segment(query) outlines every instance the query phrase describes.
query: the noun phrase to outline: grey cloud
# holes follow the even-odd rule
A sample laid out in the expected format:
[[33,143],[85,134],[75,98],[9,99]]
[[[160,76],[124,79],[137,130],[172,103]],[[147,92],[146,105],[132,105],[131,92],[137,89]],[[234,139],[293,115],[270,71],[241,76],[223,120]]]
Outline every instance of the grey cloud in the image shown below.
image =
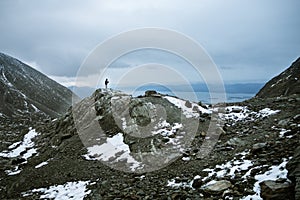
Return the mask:
[[[44,73],[54,76],[75,76],[78,69],[91,50],[101,42],[119,32],[141,27],[159,27],[177,30],[193,38],[205,48],[220,69],[225,80],[240,81],[241,73],[249,73],[244,79],[265,81],[281,71],[300,55],[300,19],[298,15],[298,9],[300,5],[300,1],[296,0],[285,1],[261,0],[241,1],[237,0],[219,1],[188,1],[177,0],[155,1],[151,0],[141,1],[128,0],[124,1],[115,0],[109,1],[61,1],[55,0],[47,1],[36,1],[2,0],[0,4],[0,25],[1,29],[0,46],[0,51],[11,55],[28,62],[35,62]],[[118,63],[113,67],[120,67],[150,61],[149,57],[141,55],[137,60],[131,58]],[[163,60],[169,58],[153,54],[152,59]]]

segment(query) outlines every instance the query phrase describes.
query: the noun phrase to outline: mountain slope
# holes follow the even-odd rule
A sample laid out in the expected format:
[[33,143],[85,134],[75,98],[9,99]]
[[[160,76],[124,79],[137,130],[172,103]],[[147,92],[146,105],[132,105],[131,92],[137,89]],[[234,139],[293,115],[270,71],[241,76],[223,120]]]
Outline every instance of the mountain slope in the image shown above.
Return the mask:
[[298,58],[290,67],[280,74],[272,79],[260,90],[256,96],[261,98],[270,97],[274,97],[285,96],[293,94],[300,94],[300,89],[299,85],[300,77],[300,58]]
[[66,111],[70,106],[72,102],[72,97],[73,93],[68,89],[27,65],[16,59],[7,55],[0,53],[0,93],[2,94],[0,98],[0,112],[7,116],[11,116],[21,112],[34,112],[39,110],[53,117],[56,117]]

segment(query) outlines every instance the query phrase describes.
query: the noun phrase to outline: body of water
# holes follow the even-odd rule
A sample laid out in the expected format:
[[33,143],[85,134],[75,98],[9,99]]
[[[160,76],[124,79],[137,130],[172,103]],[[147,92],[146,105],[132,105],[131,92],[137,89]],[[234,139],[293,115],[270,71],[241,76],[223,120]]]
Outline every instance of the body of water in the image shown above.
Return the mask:
[[[159,93],[166,94],[179,97],[180,98],[185,99],[196,102],[202,101],[201,102],[209,104],[213,104],[223,102],[231,103],[234,102],[241,102],[245,100],[249,99],[255,96],[255,94],[247,93],[229,93],[223,94],[219,93],[199,92],[192,93],[190,92],[180,92],[158,91]],[[144,95],[145,91],[143,90],[138,90],[134,91],[133,96],[135,96]]]

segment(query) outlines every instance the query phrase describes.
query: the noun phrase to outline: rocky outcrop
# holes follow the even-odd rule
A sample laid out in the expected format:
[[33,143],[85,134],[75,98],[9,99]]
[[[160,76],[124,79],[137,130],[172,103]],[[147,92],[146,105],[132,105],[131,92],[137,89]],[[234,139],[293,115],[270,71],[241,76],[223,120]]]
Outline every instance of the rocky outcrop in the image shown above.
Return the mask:
[[299,85],[300,81],[300,58],[298,58],[290,67],[280,74],[272,79],[257,93],[256,97],[263,98],[275,97],[284,96],[288,96],[294,94],[300,94],[300,89]]

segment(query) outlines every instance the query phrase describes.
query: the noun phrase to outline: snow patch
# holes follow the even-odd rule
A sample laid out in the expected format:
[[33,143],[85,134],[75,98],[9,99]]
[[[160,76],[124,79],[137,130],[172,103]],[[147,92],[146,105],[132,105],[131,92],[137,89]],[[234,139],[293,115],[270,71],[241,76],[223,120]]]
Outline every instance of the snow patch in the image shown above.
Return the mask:
[[9,150],[12,150],[10,151],[6,150],[0,153],[0,156],[3,157],[12,158],[20,156],[21,154],[22,153],[26,151],[26,153],[21,157],[27,160],[29,158],[34,154],[37,153],[36,149],[32,148],[34,147],[34,144],[33,139],[40,134],[35,131],[35,129],[30,129],[30,131],[25,135],[24,136],[23,141],[14,143],[13,144],[9,146]]
[[[207,176],[202,178],[200,175],[196,175],[193,179],[192,181],[184,182],[176,182],[177,176],[175,179],[169,180],[167,186],[172,187],[178,188],[179,187],[187,187],[192,188],[192,185],[195,179],[200,179],[204,182],[208,181],[212,176],[217,176],[215,177],[222,178],[228,176],[233,179],[235,176],[237,172],[245,171],[245,170],[249,169],[253,165],[252,161],[248,160],[245,159],[245,156],[249,154],[250,151],[245,151],[237,154],[235,155],[240,157],[238,160],[236,157],[232,160],[227,162],[227,163],[219,165],[216,165],[214,169],[203,169],[204,172],[209,172]],[[215,180],[212,180],[205,184],[205,186],[215,183]]]
[[128,145],[123,142],[124,138],[122,133],[118,133],[118,134],[110,138],[106,138],[106,143],[104,143],[100,145],[94,145],[90,147],[87,148],[89,154],[83,155],[85,159],[90,160],[97,160],[108,161],[112,159],[113,158],[115,158],[113,162],[119,162],[117,161],[128,160],[126,161],[132,165],[130,167],[132,171],[133,171],[143,166],[142,165],[142,164],[133,158],[130,154],[131,153]]
[[[260,196],[260,188],[259,184],[264,181],[267,180],[272,180],[274,181],[281,178],[285,179],[287,178],[287,174],[288,172],[286,168],[286,165],[288,161],[289,160],[285,158],[281,164],[277,166],[271,166],[270,169],[263,174],[256,175],[254,178],[258,181],[254,183],[253,191],[256,193],[253,195],[249,195],[245,197],[241,198],[244,200],[254,200],[252,199],[258,200],[262,200],[262,198]],[[289,159],[291,159],[290,157]]]
[[192,188],[192,187],[191,183],[185,182],[176,182],[176,180],[174,179],[170,180],[169,179],[167,185],[168,187],[179,188],[179,187],[186,188]]
[[40,197],[40,199],[44,199],[65,200],[71,200],[69,199],[76,200],[83,200],[85,196],[91,193],[91,190],[87,190],[87,188],[86,188],[90,181],[79,181],[77,182],[67,182],[67,183],[63,185],[59,185],[51,186],[48,188],[44,188],[34,189],[28,192],[24,193],[22,193],[23,197],[31,196],[34,193],[43,193]]
[[285,133],[289,132],[292,130],[281,129],[280,133],[279,131],[279,137],[281,138],[285,138],[283,137],[288,138],[292,138],[293,136],[294,135],[285,136]]
[[269,108],[265,108],[261,110],[260,110],[257,115],[257,117],[262,117],[262,118],[272,115],[276,114],[281,111],[279,110],[272,110]]
[[21,171],[17,165],[13,170],[5,170],[5,172],[6,174],[12,176],[10,175],[15,175],[20,173]]
[[165,120],[159,123],[154,127],[155,131],[153,131],[151,132],[155,135],[159,134],[165,137],[168,136],[174,135],[177,131],[179,129],[183,127],[183,125],[178,123],[174,123],[172,127],[168,122],[166,122]]
[[185,161],[190,161],[190,157],[182,157],[182,160]]
[[2,78],[3,76],[2,80],[10,87],[14,87],[13,86],[6,77],[3,69],[2,71]]
[[250,168],[253,164],[251,160],[249,160],[245,159],[245,155],[246,155],[250,152],[246,151],[235,155],[241,155],[243,156],[239,159],[236,158],[236,157],[232,160],[227,162],[227,163],[219,165],[216,165],[214,169],[211,169],[207,168],[202,171],[209,172],[208,176],[203,178],[202,181],[205,181],[211,177],[215,175],[220,178],[222,177],[229,176],[234,179],[236,172],[244,171]]
[[[0,156],[3,157],[10,158],[14,158],[20,156],[23,152],[22,158],[26,160],[22,163],[26,163],[28,158],[37,153],[37,151],[34,147],[34,143],[32,140],[38,135],[40,134],[35,131],[35,129],[30,129],[30,131],[25,135],[24,136],[23,141],[16,142],[9,146],[8,149],[10,150],[6,150],[0,153]],[[20,173],[21,171],[19,168],[19,166],[17,166],[12,170],[5,170],[5,173],[8,175],[15,175]]]
[[36,169],[46,165],[49,163],[46,161],[44,162],[43,162],[35,166]]
[[36,111],[34,112],[39,112],[40,111],[35,105],[31,104],[32,108]]
[[176,98],[175,97],[165,96],[164,98],[168,100],[169,102],[173,104],[177,107],[181,109],[184,115],[188,118],[196,118],[200,117],[201,112],[202,113],[210,114],[213,112],[209,110],[202,107],[195,103],[190,103],[191,105],[191,107],[187,107],[186,105],[187,101]]
[[249,110],[247,106],[229,106],[225,108],[226,112],[227,113],[219,113],[219,117],[223,120],[236,121],[234,122],[246,120],[247,121],[255,121],[256,119],[268,117],[268,116],[273,115],[281,111],[279,110],[272,110],[269,108],[265,108],[261,110],[258,112],[256,112]]

